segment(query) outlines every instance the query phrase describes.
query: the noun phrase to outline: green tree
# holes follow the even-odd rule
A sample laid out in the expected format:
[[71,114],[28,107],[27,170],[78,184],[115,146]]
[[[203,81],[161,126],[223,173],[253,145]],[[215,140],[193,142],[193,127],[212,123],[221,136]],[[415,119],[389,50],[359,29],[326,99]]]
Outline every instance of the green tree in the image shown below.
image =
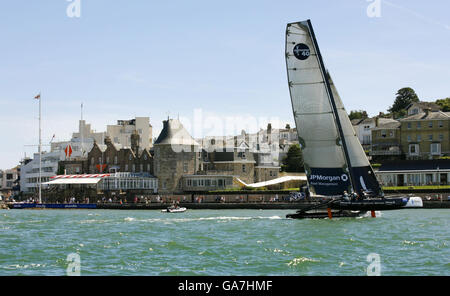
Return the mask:
[[388,111],[392,112],[395,116],[395,114],[400,114],[400,115],[405,111],[406,107],[412,103],[413,102],[419,102],[419,99],[417,95],[413,89],[408,87],[406,87],[399,90],[398,91],[396,95],[396,98],[393,105]]
[[441,99],[442,100],[437,100],[435,103],[440,106],[442,111],[445,112],[450,112],[450,96],[449,98]]
[[282,170],[286,172],[304,172],[302,152],[299,145],[295,144],[291,146],[290,147],[287,154],[287,155],[283,160]]
[[368,118],[368,115],[366,111],[362,110],[352,110],[349,115],[350,120],[357,119],[364,119]]

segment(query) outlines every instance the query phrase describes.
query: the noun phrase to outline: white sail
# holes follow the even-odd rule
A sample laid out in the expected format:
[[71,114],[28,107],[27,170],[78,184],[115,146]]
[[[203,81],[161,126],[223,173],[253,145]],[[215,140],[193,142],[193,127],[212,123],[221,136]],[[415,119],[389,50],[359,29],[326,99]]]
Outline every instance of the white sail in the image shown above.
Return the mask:
[[289,86],[296,125],[303,154],[304,162],[310,189],[313,193],[323,195],[336,195],[341,194],[345,191],[354,191],[361,192],[367,189],[379,194],[379,186],[374,175],[367,158],[356,135],[334,84],[325,69],[310,21],[288,24],[286,32],[286,60]]

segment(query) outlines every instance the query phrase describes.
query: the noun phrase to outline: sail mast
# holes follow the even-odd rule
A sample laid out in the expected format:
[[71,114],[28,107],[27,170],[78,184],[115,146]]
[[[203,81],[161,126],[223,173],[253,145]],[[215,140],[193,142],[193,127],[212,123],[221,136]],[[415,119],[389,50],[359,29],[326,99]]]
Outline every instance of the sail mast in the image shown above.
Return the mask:
[[41,174],[42,168],[42,160],[41,162],[42,154],[42,149],[41,130],[41,99],[42,101],[41,93],[39,93],[39,150],[39,191],[38,195],[39,193],[38,199],[39,197],[39,203],[42,203],[41,191],[42,185],[42,178]]
[[324,64],[316,38],[314,32],[312,25],[310,20],[308,18],[307,22],[315,50],[319,63],[328,94],[329,94],[330,101],[334,115],[336,124],[344,153],[345,159],[350,177],[351,188],[355,191],[355,186],[356,182],[352,173],[352,167],[349,156],[347,146],[344,135],[341,123],[334,98]]

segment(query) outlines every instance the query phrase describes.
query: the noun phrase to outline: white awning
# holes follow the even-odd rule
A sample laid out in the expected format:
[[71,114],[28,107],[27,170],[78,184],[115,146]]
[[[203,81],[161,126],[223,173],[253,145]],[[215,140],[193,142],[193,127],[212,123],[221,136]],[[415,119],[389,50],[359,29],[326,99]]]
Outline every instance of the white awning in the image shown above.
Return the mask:
[[42,184],[49,185],[54,185],[75,184],[96,184],[103,178],[110,176],[110,174],[87,174],[85,175],[61,175],[55,176],[51,178],[52,180]]
[[254,188],[258,188],[273,185],[284,183],[290,181],[305,181],[306,183],[307,179],[306,176],[285,176],[271,180],[263,182],[255,183],[251,184],[247,184],[238,178],[236,178],[237,180],[242,186]]
[[103,178],[81,178],[77,179],[73,178],[74,179],[65,178],[63,179],[58,179],[44,183],[42,184],[49,185],[54,185],[73,184],[96,184]]

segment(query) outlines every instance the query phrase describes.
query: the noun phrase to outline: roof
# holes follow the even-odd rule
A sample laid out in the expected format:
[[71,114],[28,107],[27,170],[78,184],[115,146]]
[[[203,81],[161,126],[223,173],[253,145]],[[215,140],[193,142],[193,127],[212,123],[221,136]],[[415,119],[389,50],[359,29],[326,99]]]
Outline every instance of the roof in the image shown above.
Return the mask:
[[408,110],[414,105],[419,107],[423,109],[428,109],[428,108],[434,111],[436,111],[440,110],[440,106],[433,102],[424,102],[421,101],[417,102],[413,102],[405,108]]
[[351,124],[355,126],[360,124],[364,119],[352,119],[351,122]]
[[450,112],[434,111],[426,113],[420,113],[409,116],[399,120],[404,121],[408,121],[427,120],[434,120],[438,119],[449,120],[450,118]]
[[199,145],[192,137],[188,132],[183,126],[179,120],[175,119],[169,119],[163,122],[163,128],[160,134],[157,139],[154,143],[154,145],[161,145],[165,144],[174,145]]
[[379,122],[379,125],[373,130],[380,129],[396,129],[400,127],[401,125],[402,124],[398,121],[390,119],[387,119],[389,120]]
[[405,171],[417,171],[442,170],[450,170],[450,159],[439,159],[435,160],[404,160],[392,161],[384,163],[377,172],[382,172]]

